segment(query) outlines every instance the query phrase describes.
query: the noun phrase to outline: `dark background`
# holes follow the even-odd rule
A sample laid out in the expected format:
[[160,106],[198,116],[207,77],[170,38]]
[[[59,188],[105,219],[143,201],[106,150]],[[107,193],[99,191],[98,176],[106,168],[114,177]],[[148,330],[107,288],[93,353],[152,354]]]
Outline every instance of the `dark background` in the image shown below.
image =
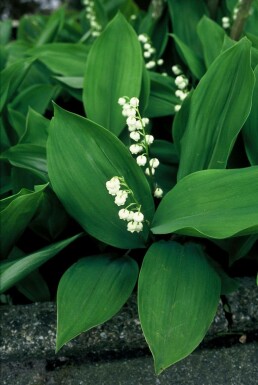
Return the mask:
[[[17,20],[25,14],[32,14],[38,12],[45,13],[49,13],[61,5],[66,4],[71,8],[80,9],[82,8],[82,4],[81,0],[1,0],[0,5],[0,19],[5,19],[9,18],[12,19]],[[142,9],[147,9],[151,1],[149,0],[136,0],[135,3]]]

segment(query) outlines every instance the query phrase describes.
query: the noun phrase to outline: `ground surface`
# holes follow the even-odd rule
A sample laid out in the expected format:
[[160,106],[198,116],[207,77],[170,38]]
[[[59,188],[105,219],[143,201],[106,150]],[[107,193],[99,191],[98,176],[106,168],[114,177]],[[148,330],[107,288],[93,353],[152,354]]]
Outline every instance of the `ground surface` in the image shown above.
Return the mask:
[[242,280],[238,291],[224,298],[231,313],[225,312],[221,303],[214,321],[203,343],[190,355],[167,370],[157,377],[154,373],[153,361],[142,334],[138,319],[135,298],[132,298],[119,314],[105,324],[93,329],[70,342],[56,355],[55,350],[56,309],[55,303],[44,303],[38,304],[0,307],[1,323],[1,334],[0,351],[2,360],[1,367],[1,385],[138,385],[258,385],[258,291],[254,279],[246,278]]

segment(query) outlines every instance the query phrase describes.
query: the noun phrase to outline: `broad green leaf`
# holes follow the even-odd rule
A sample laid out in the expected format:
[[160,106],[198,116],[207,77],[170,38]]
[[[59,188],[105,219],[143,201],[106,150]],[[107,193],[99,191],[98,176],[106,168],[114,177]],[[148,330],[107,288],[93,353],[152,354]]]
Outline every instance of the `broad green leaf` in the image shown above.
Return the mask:
[[[169,14],[166,12],[164,12],[159,16],[154,28],[153,32],[151,36],[151,40],[156,50],[156,52],[157,58],[161,58],[161,57],[164,53],[165,49],[166,49],[169,37]],[[152,8],[150,5],[151,12],[152,14]],[[159,7],[157,4],[157,8]]]
[[257,67],[258,63],[258,49],[253,47],[251,47],[251,65],[254,70]]
[[248,32],[256,35],[256,36],[258,35],[257,31],[258,19],[258,1],[256,0],[254,0],[252,3],[251,9],[245,24],[245,32]]
[[247,38],[252,42],[252,46],[257,49],[258,49],[258,36],[256,35],[254,35],[250,33],[246,33]]
[[37,209],[39,204],[42,197],[43,189],[47,186],[41,186],[40,190],[35,192],[24,189],[17,194],[7,198],[1,200],[0,204],[1,218],[1,232],[0,236],[1,244],[0,248],[1,252],[1,257],[6,256],[9,252],[17,240],[21,235],[31,220]]
[[10,124],[8,131],[8,134],[11,139],[11,142],[16,144],[20,137],[24,134],[26,126],[26,119],[24,114],[23,114],[19,111],[12,109],[10,105],[8,105],[7,110],[8,120]]
[[207,237],[220,239],[238,235],[253,234],[258,232],[258,201],[257,197],[258,189],[258,167],[254,166],[249,168],[226,170],[207,170],[196,172],[187,176],[178,182],[176,186],[163,198],[155,214],[151,229],[154,234],[165,234],[174,232],[187,235]]
[[225,30],[217,23],[213,21],[205,15],[204,15],[198,24],[197,28],[197,32],[199,37],[202,44],[203,51],[206,68],[208,68],[211,64],[221,52],[224,40],[225,34]]
[[125,125],[125,119],[121,112],[121,106],[118,105],[118,98],[124,96],[134,97],[139,97],[140,93],[142,78],[142,67],[143,61],[141,48],[136,33],[130,25],[119,12],[116,17],[110,22],[102,34],[94,43],[89,53],[86,65],[84,83],[83,98],[84,108],[88,118],[108,129],[117,135],[121,133]]
[[[220,294],[223,295],[227,295],[237,290],[239,286],[238,282],[235,278],[231,278],[226,272],[224,268],[218,262],[212,258],[206,253],[205,254],[205,255],[208,261],[214,269],[218,275],[221,281],[221,287]],[[217,240],[214,243],[218,245],[219,242],[227,242],[227,240]],[[232,238],[233,241],[236,238]]]
[[178,164],[178,158],[175,147],[174,143],[165,140],[161,140],[157,139],[153,143],[150,148],[150,151],[151,157],[156,157],[162,162],[167,164],[171,164],[173,165]]
[[20,112],[26,116],[28,112],[29,106],[38,112],[38,113],[43,114],[46,110],[50,103],[56,96],[58,92],[59,88],[58,86],[54,86],[50,84],[37,84],[25,89],[16,96],[9,105],[12,109]]
[[[224,40],[222,48],[221,53],[227,50],[237,44],[237,42],[229,37],[226,33],[224,39]],[[252,52],[252,47],[251,50]]]
[[138,298],[139,315],[143,332],[154,358],[155,371],[158,375],[166,368],[189,355],[200,343],[204,337],[215,315],[220,296],[220,280],[215,271],[206,259],[201,247],[192,243],[188,243],[183,246],[176,242],[162,242],[152,244],[144,258],[139,277]]
[[65,18],[65,15],[64,8],[61,7],[58,9],[50,15],[46,24],[44,28],[41,32],[35,44],[36,47],[40,46],[47,43],[54,41],[59,32],[63,26]]
[[150,150],[150,158],[158,158],[160,162],[159,166],[156,170],[155,175],[155,181],[162,189],[165,195],[176,184],[177,180],[176,176],[178,168],[178,158],[173,143],[163,140],[155,140],[153,144],[151,145]]
[[27,42],[35,44],[46,23],[46,17],[40,14],[30,15],[25,14],[19,21],[19,23],[17,31],[17,39],[21,41]]
[[20,59],[24,59],[27,50],[31,48],[33,46],[29,43],[21,40],[13,40],[10,42],[5,47],[5,48],[8,53],[8,60],[7,64],[8,66],[12,64],[16,61]]
[[0,44],[3,45],[7,44],[9,41],[11,37],[12,33],[12,21],[9,19],[5,19],[7,20],[1,20],[0,23]]
[[50,291],[46,282],[41,275],[38,270],[35,270],[23,279],[16,284],[16,289],[32,302],[43,302],[50,301],[51,298]]
[[24,278],[62,250],[64,248],[81,236],[81,233],[65,240],[52,244],[28,255],[24,257],[11,261],[5,261],[0,264],[0,293],[4,292]]
[[[144,63],[142,63],[142,78],[141,91],[139,97],[139,111],[141,115],[142,116],[146,116],[146,109],[149,103],[150,91],[150,82],[151,84],[150,77],[150,73],[146,68]],[[124,131],[128,129],[126,127]]]
[[153,72],[149,72],[151,81],[150,88],[150,93],[149,102],[147,108],[145,112],[146,116],[151,117],[157,117],[170,115],[174,115],[174,106],[178,103],[178,99],[175,95],[176,87],[173,78],[168,76],[163,76],[160,74]]
[[40,236],[50,241],[54,240],[60,235],[67,225],[68,221],[68,216],[62,205],[54,193],[49,187],[44,192],[40,204],[36,213],[30,224],[30,228]]
[[3,116],[0,116],[0,138],[1,136],[0,145],[0,152],[1,152],[7,149],[11,146],[11,142],[9,136],[9,128],[5,121],[4,122]]
[[8,101],[12,99],[16,91],[30,67],[32,60],[27,60],[21,59],[23,60],[17,61],[1,71],[0,75],[1,81],[1,92],[0,109],[1,113],[3,108]]
[[193,75],[198,79],[202,77],[205,72],[205,67],[202,58],[198,57],[195,51],[184,43],[176,34],[172,34],[171,36],[172,36],[176,44],[176,45],[178,52],[182,59],[189,68]]
[[148,10],[141,20],[136,20],[136,30],[138,35],[145,34],[149,36],[152,43],[156,51],[155,52],[156,58],[160,58],[164,52],[165,48],[166,48],[169,36],[168,34],[168,30],[169,14],[166,12],[162,12],[162,10],[165,7],[161,5],[154,6],[156,5],[153,3],[149,5]]
[[136,262],[129,257],[117,257],[110,254],[103,254],[86,257],[81,259],[67,270],[62,277],[59,283],[57,294],[57,336],[56,349],[57,351],[67,342],[81,333],[107,321],[119,311],[131,294],[136,282],[138,274],[138,266]]
[[180,147],[180,143],[186,129],[188,121],[189,113],[190,115],[191,99],[193,94],[193,90],[191,91],[190,91],[185,99],[182,104],[180,109],[176,114],[173,122],[172,131],[173,143],[174,141],[175,148],[179,157],[181,149]]
[[83,89],[83,77],[78,77],[80,76],[74,77],[76,76],[71,77],[59,76],[55,76],[55,78],[59,81],[72,88],[79,89]]
[[128,1],[122,0],[104,0],[104,7],[110,19],[114,17],[117,13],[120,10],[125,16],[129,18],[132,14],[138,14],[139,10],[137,6],[134,2],[133,0],[126,0]]
[[52,78],[52,73],[50,69],[38,60],[34,60],[33,64],[28,72],[25,77],[19,88],[19,92],[23,92],[26,88],[30,88],[35,85],[53,85],[54,82]]
[[[23,279],[15,285],[17,290],[21,293],[27,298],[33,302],[44,301],[50,301],[50,292],[48,287],[45,281],[40,273],[38,269],[28,275]],[[25,256],[24,252],[16,247],[14,247],[8,257],[8,261],[2,264],[2,270],[0,267],[0,274],[8,266],[12,266],[12,259],[14,260]]]
[[186,175],[199,170],[213,168],[225,168],[230,153],[237,136],[250,112],[254,82],[254,76],[250,64],[250,42],[245,38],[238,43],[220,55],[212,64],[197,86],[192,95],[190,109],[188,119],[181,142],[181,152],[178,176],[179,180]]
[[18,144],[15,146],[11,147],[6,151],[2,154],[1,158],[7,159],[13,166],[20,167],[32,171],[41,178],[43,182],[48,182],[47,169],[46,152],[46,148],[41,146],[25,143],[27,144]]
[[252,103],[252,107],[249,115],[242,130],[244,141],[246,152],[251,165],[258,165],[258,65],[254,72],[256,79],[253,96]]
[[228,240],[229,244],[228,246],[229,258],[229,264],[231,265],[236,261],[246,256],[250,251],[258,239],[258,235],[256,234],[248,236],[244,237],[240,237],[235,239],[230,239]]
[[253,235],[236,237],[227,239],[217,240],[213,240],[215,244],[228,253],[229,257],[229,265],[231,266],[235,262],[240,259],[245,257],[248,256],[248,255],[258,239],[258,233]]
[[53,73],[68,77],[82,77],[84,73],[86,60],[88,55],[89,47],[83,44],[65,43],[54,43],[50,44],[46,44],[32,49],[28,52],[32,57],[37,58],[49,68]]
[[114,16],[118,11],[122,12],[122,13],[133,25],[132,21],[131,16],[133,14],[137,16],[139,15],[140,11],[139,7],[135,1],[133,0],[108,0],[110,1],[106,1],[105,7],[109,13],[109,16],[112,15]]
[[103,30],[108,22],[108,18],[107,13],[104,6],[103,1],[99,0],[94,0],[94,9],[96,20],[100,25],[102,28]]
[[55,78],[60,84],[64,91],[69,93],[72,97],[78,100],[82,103],[82,99],[83,81],[83,77],[63,77],[55,76]]
[[[0,73],[6,66],[6,65],[8,58],[8,53],[6,49],[6,47],[4,47],[4,46],[0,44]],[[1,31],[0,30],[0,34],[1,36]],[[0,38],[1,40],[1,37]]]
[[167,0],[168,7],[172,23],[173,31],[174,34],[179,37],[181,41],[185,44],[198,55],[201,55],[201,45],[196,33],[198,23],[204,14],[207,14],[207,11],[205,3],[203,0],[196,1],[188,0],[184,0],[182,5],[182,2],[177,0]]
[[9,195],[7,193],[12,190],[12,183],[10,173],[11,173],[10,168],[11,168],[10,165],[0,159],[0,172],[1,176],[0,183],[0,194],[2,197],[3,198],[7,196]]
[[230,12],[233,12],[234,7],[237,5],[237,0],[226,0],[226,4],[227,8]]
[[68,112],[56,106],[55,111],[55,116],[50,126],[50,132],[47,150],[49,177],[54,190],[69,214],[78,221],[87,232],[96,238],[108,244],[122,248],[132,248],[143,247],[149,231],[146,223],[143,233],[132,234],[127,231],[126,223],[118,218],[119,207],[115,205],[113,196],[109,195],[105,183],[114,176],[123,177],[134,193],[136,199],[141,205],[146,220],[150,221],[154,212],[153,201],[148,183],[142,171],[135,161],[126,147],[109,131],[89,120]]
[[37,145],[42,147],[46,147],[46,143],[48,135],[48,130],[50,122],[49,120],[44,117],[36,111],[31,108],[29,108],[26,120],[26,129],[20,140],[19,144],[32,144]]
[[258,64],[258,36],[254,35],[250,33],[248,33],[246,34],[248,38],[251,42],[252,43],[251,52],[251,60],[252,68],[255,69],[255,68]]

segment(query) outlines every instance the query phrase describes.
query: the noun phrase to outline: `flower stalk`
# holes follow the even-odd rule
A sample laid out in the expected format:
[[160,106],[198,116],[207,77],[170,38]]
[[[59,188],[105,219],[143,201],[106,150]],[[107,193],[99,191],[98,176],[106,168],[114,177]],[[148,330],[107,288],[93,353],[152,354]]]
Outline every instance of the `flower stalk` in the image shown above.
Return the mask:
[[[153,176],[154,176],[156,169],[159,165],[159,160],[156,158],[150,158],[149,147],[154,141],[154,136],[146,133],[145,127],[149,124],[149,119],[141,116],[139,109],[139,99],[135,97],[130,98],[127,96],[119,97],[118,104],[122,106],[122,112],[123,116],[127,117],[126,121],[130,137],[135,143],[130,145],[129,150],[133,155],[137,155],[136,160],[137,164],[141,167],[145,167],[145,174],[150,177],[150,180],[153,188],[153,192],[155,197],[161,198],[163,193],[162,189],[155,184]],[[158,193],[155,192],[158,187]]]
[[144,215],[141,211],[141,205],[136,199],[132,189],[130,189],[128,185],[125,181],[124,177],[115,176],[106,182],[106,187],[110,195],[115,196],[114,203],[118,206],[124,206],[126,202],[129,197],[131,198],[131,202],[125,207],[119,210],[118,215],[121,220],[127,221],[127,230],[132,233],[136,232],[138,233],[143,231],[143,226],[144,222],[148,222],[144,219]]

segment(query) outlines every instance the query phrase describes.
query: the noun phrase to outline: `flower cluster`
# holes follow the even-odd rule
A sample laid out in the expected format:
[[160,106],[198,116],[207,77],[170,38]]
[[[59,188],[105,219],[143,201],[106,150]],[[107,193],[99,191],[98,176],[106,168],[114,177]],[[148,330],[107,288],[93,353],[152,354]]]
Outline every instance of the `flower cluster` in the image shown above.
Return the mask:
[[[243,2],[243,0],[238,0],[238,1],[233,9],[232,15],[232,20],[231,21],[229,17],[226,16],[222,17],[221,22],[222,22],[222,26],[225,30],[226,29],[230,28],[231,24],[231,22],[233,19],[233,21],[237,19],[240,8]],[[251,8],[249,13],[252,14],[253,10],[252,8]]]
[[233,9],[233,14],[232,16],[233,20],[236,20],[237,17],[239,12],[240,7],[243,1],[242,0],[238,0],[238,1],[234,8]]
[[222,26],[224,29],[228,29],[230,26],[230,18],[225,16],[223,18],[222,16],[221,23],[222,21]]
[[[118,102],[122,107],[122,112],[123,116],[127,117],[126,121],[130,137],[135,143],[131,144],[129,148],[130,152],[134,155],[137,155],[136,160],[137,164],[142,167],[146,167],[145,170],[146,175],[153,176],[157,167],[159,166],[159,160],[156,158],[149,158],[149,147],[154,141],[154,135],[146,134],[145,127],[150,123],[148,118],[141,117],[139,110],[139,99],[135,97],[130,98],[126,96],[119,98]],[[157,185],[154,191],[154,196],[161,198],[163,192]],[[158,189],[158,192],[155,191]]]
[[152,0],[151,3],[151,11],[152,11],[151,15],[153,19],[159,19],[162,14],[162,13],[164,9],[165,5],[163,0]]
[[122,177],[115,176],[106,182],[106,187],[110,195],[115,196],[115,200],[114,201],[117,206],[123,206],[126,202],[130,195],[132,201],[127,207],[126,207],[119,210],[118,215],[121,220],[127,221],[127,230],[132,233],[136,232],[138,233],[143,230],[144,215],[141,211],[141,206],[136,200],[134,196],[133,192],[129,187],[125,181],[126,180]]
[[156,50],[153,46],[149,37],[147,34],[141,34],[138,36],[138,40],[142,43],[143,51],[143,55],[146,60],[147,58],[147,61],[145,65],[147,69],[151,69],[155,67],[156,65],[161,66],[164,62],[164,60],[163,59],[159,59],[156,61],[154,57],[156,52]]
[[130,20],[133,21],[137,19],[137,18],[136,14],[131,14],[130,16]]
[[83,0],[83,3],[86,7],[86,17],[88,20],[90,24],[91,34],[93,37],[97,37],[100,35],[102,28],[100,24],[97,21],[94,3],[94,0]]
[[188,78],[184,75],[181,69],[178,65],[173,65],[172,68],[172,72],[176,75],[175,82],[177,89],[175,92],[176,97],[178,98],[180,102],[176,105],[175,106],[175,112],[179,111],[181,107],[181,104],[183,101],[187,96],[189,92],[187,88],[189,83],[189,82]]

